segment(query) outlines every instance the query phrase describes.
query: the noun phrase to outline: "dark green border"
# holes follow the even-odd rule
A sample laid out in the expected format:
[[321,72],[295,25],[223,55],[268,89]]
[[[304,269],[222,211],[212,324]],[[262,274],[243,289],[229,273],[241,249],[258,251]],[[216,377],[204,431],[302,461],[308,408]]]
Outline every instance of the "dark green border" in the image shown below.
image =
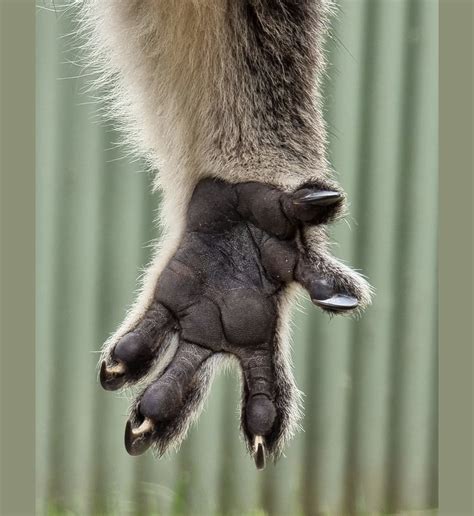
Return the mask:
[[474,514],[473,491],[474,482],[473,473],[473,319],[473,220],[472,216],[473,130],[473,3],[469,0],[440,0],[440,7],[440,174],[439,319],[440,367],[439,482],[440,514],[448,516]]
[[35,6],[32,0],[0,0],[0,49],[2,66],[0,85],[1,106],[0,117],[0,216],[1,236],[0,259],[0,386],[1,408],[0,433],[0,516],[35,514],[35,444],[35,364],[34,329],[35,311],[34,273],[35,261],[35,148],[34,143],[35,81]]

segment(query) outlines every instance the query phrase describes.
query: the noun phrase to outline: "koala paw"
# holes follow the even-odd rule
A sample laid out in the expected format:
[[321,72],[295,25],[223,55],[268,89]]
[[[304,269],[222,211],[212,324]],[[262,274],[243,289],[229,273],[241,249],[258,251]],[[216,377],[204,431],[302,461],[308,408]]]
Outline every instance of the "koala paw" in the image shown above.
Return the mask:
[[220,180],[204,179],[197,185],[189,203],[185,230],[179,246],[158,279],[151,304],[130,331],[109,347],[100,370],[100,380],[104,389],[115,390],[136,383],[153,371],[162,354],[164,343],[174,336],[178,343],[172,360],[152,378],[135,400],[125,432],[125,447],[131,455],[141,454],[154,444],[162,454],[172,444],[183,437],[207,392],[211,376],[211,363],[216,357],[232,355],[241,367],[243,390],[241,427],[258,469],[264,468],[267,456],[276,457],[281,450],[281,440],[291,422],[287,405],[294,400],[292,379],[281,364],[278,326],[281,318],[281,300],[288,285],[296,281],[307,290],[314,304],[331,313],[349,313],[368,303],[369,288],[361,277],[325,253],[318,254],[308,250],[304,234],[304,228],[328,223],[340,213],[345,198],[341,191],[321,181],[307,184],[291,193],[257,182],[231,184]]

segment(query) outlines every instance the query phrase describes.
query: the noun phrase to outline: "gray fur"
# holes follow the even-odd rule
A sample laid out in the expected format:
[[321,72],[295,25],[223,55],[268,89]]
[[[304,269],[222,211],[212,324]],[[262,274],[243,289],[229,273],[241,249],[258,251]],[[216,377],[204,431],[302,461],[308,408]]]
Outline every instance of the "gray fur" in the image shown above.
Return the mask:
[[[318,88],[325,66],[323,45],[333,4],[327,0],[84,0],[79,17],[91,60],[101,74],[98,83],[110,87],[109,114],[115,120],[119,119],[128,143],[139,154],[145,157],[156,172],[155,186],[164,192],[161,220],[165,236],[147,270],[140,295],[123,323],[104,346],[104,358],[118,339],[137,326],[151,301],[157,279],[173,254],[182,235],[187,207],[192,191],[200,179],[211,176],[231,182],[260,181],[289,191],[318,178],[330,178],[330,168],[326,158],[326,131]],[[300,394],[295,385],[291,368],[288,325],[295,288],[291,287],[279,298],[280,310],[274,366],[276,370],[285,420],[273,453],[276,458],[297,428],[300,417]],[[329,254],[326,234],[321,226],[305,229],[304,246],[314,267],[329,276],[359,299],[359,309],[370,304],[370,288],[363,278]],[[157,444],[159,451],[180,443],[202,407],[218,359],[213,358],[207,362],[171,434]]]

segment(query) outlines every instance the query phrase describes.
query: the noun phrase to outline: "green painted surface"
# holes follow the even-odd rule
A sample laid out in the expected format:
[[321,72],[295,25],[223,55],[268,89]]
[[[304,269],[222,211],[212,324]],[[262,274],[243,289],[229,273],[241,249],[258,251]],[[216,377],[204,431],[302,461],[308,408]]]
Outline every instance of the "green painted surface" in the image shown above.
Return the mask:
[[264,514],[338,514],[372,511],[387,513],[436,507],[437,503],[437,359],[436,333],[437,129],[437,4],[435,0],[342,0],[329,47],[330,66],[326,88],[326,106],[330,135],[330,157],[351,200],[349,225],[342,222],[333,229],[334,253],[365,272],[377,290],[374,304],[359,321],[324,317],[306,302],[294,318],[295,326],[293,348],[297,383],[306,392],[304,430],[289,445],[285,459],[257,474],[238,436],[238,382],[231,374],[218,377],[205,411],[179,452],[159,461],[150,456],[131,458],[125,452],[122,440],[128,400],[101,390],[96,381],[97,350],[123,317],[134,296],[138,276],[150,255],[150,242],[159,235],[153,224],[160,198],[150,193],[150,179],[139,162],[129,163],[124,151],[113,144],[120,138],[111,128],[97,122],[97,108],[83,92],[86,79],[80,79],[68,34],[73,28],[68,15],[40,8],[38,12],[37,212],[37,314],[38,514]]

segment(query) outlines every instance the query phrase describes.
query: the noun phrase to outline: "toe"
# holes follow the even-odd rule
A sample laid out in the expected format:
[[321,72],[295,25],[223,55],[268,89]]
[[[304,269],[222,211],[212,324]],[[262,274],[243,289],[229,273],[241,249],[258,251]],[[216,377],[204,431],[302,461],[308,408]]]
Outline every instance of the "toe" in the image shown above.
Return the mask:
[[[131,417],[127,423],[125,431],[125,445],[127,452],[131,455],[139,455],[143,453],[154,443],[159,453],[163,452],[169,445],[171,441],[175,442],[185,430],[192,412],[189,408],[198,396],[195,392],[193,401],[187,398],[192,388],[203,382],[197,376],[203,362],[211,355],[211,351],[196,345],[185,342],[180,342],[176,354],[163,372],[145,388],[143,392],[135,402]],[[187,406],[189,410],[183,410]]]
[[246,409],[246,418],[247,428],[250,433],[254,435],[266,435],[271,432],[276,416],[276,410],[274,404],[266,395],[260,394],[253,396],[249,400]]
[[320,224],[328,222],[338,216],[342,208],[344,201],[344,194],[336,189],[326,185],[321,184],[319,185],[313,185],[301,188],[288,196],[286,204],[286,211],[292,219],[295,219],[301,222],[312,224]]
[[166,378],[156,382],[147,388],[140,402],[140,413],[144,416],[156,422],[165,422],[175,418],[182,405],[182,399],[180,386],[176,383],[166,383]]
[[327,269],[324,273],[319,272],[309,264],[303,260],[298,266],[296,275],[297,279],[308,292],[313,303],[328,312],[333,313],[348,313],[360,308],[360,296],[357,295],[360,290],[355,282],[349,281],[352,277],[343,275],[342,276],[341,271],[334,270],[330,275]]
[[160,346],[170,333],[172,320],[171,314],[159,304],[154,304],[146,313],[138,325],[130,332],[122,336],[111,349],[101,365],[99,377],[102,387],[107,390],[118,390],[126,384],[135,382],[143,376],[160,356]]

